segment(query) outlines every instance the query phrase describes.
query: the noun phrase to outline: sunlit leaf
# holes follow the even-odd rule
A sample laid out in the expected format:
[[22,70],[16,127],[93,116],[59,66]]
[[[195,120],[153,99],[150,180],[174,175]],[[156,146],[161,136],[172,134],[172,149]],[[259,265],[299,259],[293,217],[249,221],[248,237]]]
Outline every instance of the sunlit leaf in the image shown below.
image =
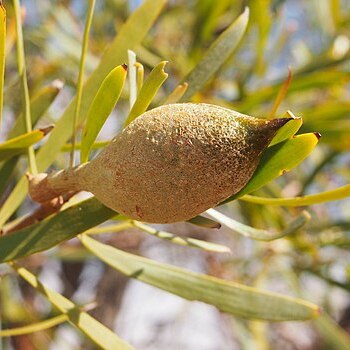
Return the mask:
[[47,320],[42,321],[25,326],[15,328],[7,329],[0,330],[0,337],[9,337],[32,333],[48,329],[54,327],[67,321],[68,321],[69,318],[67,314],[63,314],[58,316],[57,316]]
[[255,172],[249,182],[241,191],[227,199],[222,203],[227,203],[248,193],[255,191],[281,175],[297,166],[301,162],[312,152],[318,142],[319,138],[318,134],[311,133],[309,134],[305,134],[299,135],[270,147],[265,151]]
[[247,195],[241,198],[242,200],[253,203],[260,204],[268,205],[291,206],[304,206],[339,200],[350,197],[350,184],[331,190],[323,192],[299,197],[283,198],[270,198]]
[[264,241],[270,241],[274,240],[290,235],[294,233],[306,224],[310,219],[310,215],[305,211],[295,218],[285,229],[278,233],[274,233],[268,230],[258,229],[241,223],[223,214],[218,211],[213,209],[210,209],[205,212],[207,213],[223,225],[236,232],[246,237],[257,240]]
[[164,104],[168,104],[177,103],[182,97],[186,91],[188,87],[188,83],[184,82],[184,83],[177,86],[176,87],[173,91],[167,98],[164,103]]
[[81,143],[81,163],[87,162],[88,158],[89,152],[99,132],[118,101],[125,82],[126,72],[126,66],[122,66],[120,65],[112,70],[103,81],[88,111],[87,116],[86,126],[85,126]]
[[233,52],[238,45],[244,34],[248,23],[249,15],[249,10],[247,7],[242,14],[215,40],[201,60],[183,81],[188,83],[188,88],[180,100],[184,102],[193,96],[197,91],[201,90],[206,83],[211,79],[221,66]]
[[110,349],[131,350],[133,348],[121,339],[109,329],[85,312],[81,311],[78,306],[65,297],[42,284],[34,275],[24,268],[13,265],[14,268],[20,276],[45,297],[61,312],[67,314],[69,322],[81,331],[98,346],[104,349]]
[[290,138],[296,134],[296,133],[300,128],[303,122],[301,118],[299,118],[295,117],[293,113],[291,111],[287,111],[285,118],[286,117],[294,118],[290,120],[279,129],[271,142],[270,141],[269,147],[286,140]]
[[319,307],[303,300],[261,290],[201,274],[170,265],[165,264],[131,254],[101,243],[83,234],[81,240],[85,247],[106,263],[126,275],[189,300],[198,300],[215,306],[222,311],[243,317],[275,321],[302,320],[314,318],[319,315]]
[[3,143],[0,143],[0,160],[5,160],[22,153],[26,151],[30,146],[38,142],[49,132],[54,128],[51,126],[46,128],[35,130],[17,137],[10,139]]
[[130,123],[137,117],[147,110],[157,92],[167,78],[168,74],[164,72],[164,68],[167,62],[163,61],[156,66],[151,72],[145,81],[131,110],[125,122],[124,126],[126,126]]

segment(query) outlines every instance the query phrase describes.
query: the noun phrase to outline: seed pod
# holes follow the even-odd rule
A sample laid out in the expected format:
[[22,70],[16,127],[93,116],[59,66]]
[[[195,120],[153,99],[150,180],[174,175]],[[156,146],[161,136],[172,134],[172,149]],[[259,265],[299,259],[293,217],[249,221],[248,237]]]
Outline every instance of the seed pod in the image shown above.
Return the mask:
[[131,123],[92,161],[72,169],[65,170],[48,176],[40,174],[30,180],[30,193],[33,199],[42,202],[65,192],[85,190],[91,192],[105,205],[136,220],[155,223],[169,223],[187,220],[214,206],[242,189],[252,176],[259,162],[261,155],[276,133],[290,118],[266,120],[250,117],[222,107],[206,104],[179,104],[165,105],[146,112]]

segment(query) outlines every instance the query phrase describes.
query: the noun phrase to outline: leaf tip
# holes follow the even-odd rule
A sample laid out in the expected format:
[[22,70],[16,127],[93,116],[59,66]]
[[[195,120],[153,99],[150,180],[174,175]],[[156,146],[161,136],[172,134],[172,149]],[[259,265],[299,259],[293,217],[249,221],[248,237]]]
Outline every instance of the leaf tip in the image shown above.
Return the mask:
[[128,65],[124,63],[123,65],[122,63],[122,66],[126,72],[128,69]]
[[55,126],[56,125],[53,124],[49,125],[45,127],[39,129],[42,133],[43,131],[44,136],[45,136],[52,131],[52,130]]
[[316,136],[317,140],[319,140],[320,139],[322,135],[318,132],[317,132],[312,133]]

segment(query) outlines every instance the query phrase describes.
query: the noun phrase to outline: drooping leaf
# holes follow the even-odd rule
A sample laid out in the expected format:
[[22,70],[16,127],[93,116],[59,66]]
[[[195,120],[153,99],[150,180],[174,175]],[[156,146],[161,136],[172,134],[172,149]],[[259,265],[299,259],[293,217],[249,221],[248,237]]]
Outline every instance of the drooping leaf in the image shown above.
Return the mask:
[[282,175],[295,167],[309,155],[315,147],[319,139],[319,135],[314,133],[304,134],[299,135],[270,147],[265,151],[255,172],[249,182],[241,191],[225,200],[222,204],[241,197],[260,188],[274,179]]
[[156,66],[151,72],[145,81],[131,110],[124,124],[125,127],[130,123],[137,117],[147,110],[157,92],[167,78],[168,74],[164,72],[164,68],[167,62],[163,61]]
[[65,297],[42,284],[34,275],[24,268],[14,265],[13,267],[21,277],[45,297],[61,312],[68,316],[68,321],[87,336],[90,340],[103,349],[109,349],[132,350],[133,348],[114,333],[87,313],[80,310],[78,306]]
[[81,238],[83,245],[103,261],[127,276],[131,277],[189,300],[198,300],[216,306],[219,310],[242,317],[269,320],[273,321],[304,320],[317,317],[320,309],[315,305],[303,300],[265,291],[201,274],[170,265],[161,263],[125,252],[99,242],[83,234]]
[[201,60],[182,82],[188,82],[188,87],[180,101],[185,102],[190,98],[198,91],[211,79],[221,66],[233,52],[238,45],[243,36],[247,27],[249,16],[249,10],[247,7],[242,14],[215,40]]
[[270,241],[274,240],[290,235],[298,230],[310,220],[310,216],[305,210],[298,216],[282,231],[278,233],[274,233],[267,230],[259,229],[241,223],[213,209],[206,210],[206,212],[215,219],[225,226],[246,237],[257,240],[264,241]]
[[35,130],[17,137],[10,139],[3,143],[0,143],[0,160],[2,161],[8,159],[24,152],[31,146],[38,142],[49,132],[54,128],[51,126],[46,128]]
[[83,232],[115,216],[117,213],[103,206],[97,199],[93,198],[72,206],[65,210],[40,222],[10,234],[2,236],[0,234],[0,262],[10,261],[48,249],[56,245],[65,240],[70,239]]
[[126,72],[126,66],[119,65],[111,71],[103,81],[88,111],[87,116],[86,126],[85,126],[81,143],[81,162],[83,163],[87,161],[89,152],[99,132],[118,101],[125,82]]
[[202,249],[202,250],[220,253],[229,253],[232,251],[227,247],[222,245],[188,237],[179,236],[172,233],[161,230],[158,230],[150,226],[137,221],[133,221],[133,225],[138,228],[147,233],[156,237],[170,241],[171,243],[191,247]]
[[[125,63],[127,59],[127,49],[133,49],[139,46],[143,39],[154,22],[157,18],[167,0],[145,0],[132,14],[125,24],[120,29],[117,36],[109,47],[104,53],[97,68],[85,83],[81,106],[81,114],[78,123],[83,121],[91,102],[103,80],[110,71],[117,65]],[[73,99],[57,123],[55,130],[45,144],[40,150],[37,155],[38,171],[45,171],[54,161],[61,148],[66,142],[71,135],[71,128],[72,118],[74,113],[75,99]],[[14,189],[0,210],[0,227],[4,224],[21,203],[27,192],[28,188],[27,179],[23,176]]]
[[0,129],[1,127],[2,122],[3,100],[4,84],[5,62],[5,53],[6,31],[6,12],[4,7],[2,3],[2,1],[0,1]]

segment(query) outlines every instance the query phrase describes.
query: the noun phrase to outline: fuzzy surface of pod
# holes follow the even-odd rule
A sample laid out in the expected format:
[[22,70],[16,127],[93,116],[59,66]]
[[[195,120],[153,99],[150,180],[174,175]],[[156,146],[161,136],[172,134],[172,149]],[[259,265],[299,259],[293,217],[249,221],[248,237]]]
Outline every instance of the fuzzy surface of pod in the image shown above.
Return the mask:
[[183,103],[162,106],[146,112],[131,123],[92,161],[76,168],[35,179],[30,183],[30,194],[34,200],[43,201],[44,192],[50,193],[51,198],[56,192],[85,190],[91,192],[105,205],[136,220],[154,223],[169,223],[187,220],[216,205],[242,189],[253,175],[262,154],[276,133],[289,119],[280,119],[266,120],[250,117],[222,107],[206,104]]

